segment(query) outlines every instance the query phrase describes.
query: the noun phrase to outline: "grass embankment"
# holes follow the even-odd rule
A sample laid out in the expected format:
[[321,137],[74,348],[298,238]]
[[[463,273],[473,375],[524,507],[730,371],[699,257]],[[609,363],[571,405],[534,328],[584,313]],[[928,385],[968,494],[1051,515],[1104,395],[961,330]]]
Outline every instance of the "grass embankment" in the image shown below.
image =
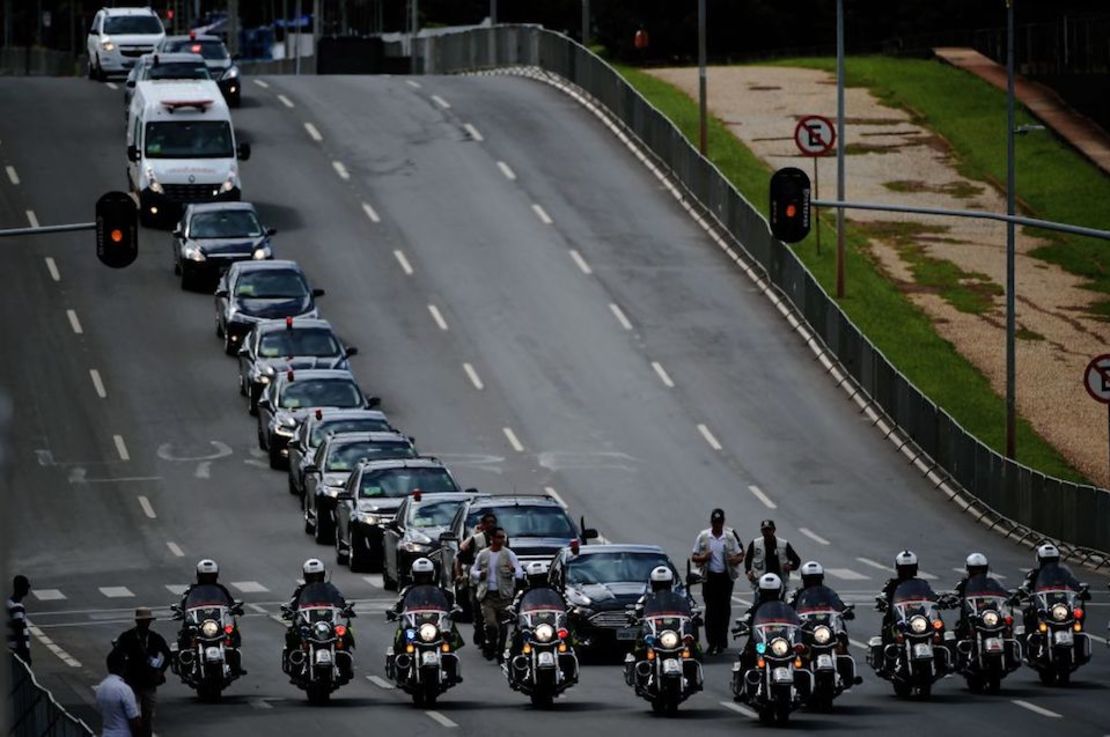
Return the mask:
[[[992,389],[985,376],[935,332],[929,318],[880,272],[867,253],[867,238],[860,228],[846,230],[846,252],[847,294],[841,305],[856,324],[909,379],[968,430],[995,449],[1002,451],[1005,438],[1005,403]],[[770,169],[714,117],[709,122],[708,147],[712,161],[766,217]],[[617,67],[627,80],[677,125],[691,143],[697,140],[699,120],[696,102],[679,89],[636,68]],[[1082,482],[1084,478],[1024,420],[1019,420],[1017,439],[1018,457],[1022,462],[1054,476]],[[825,214],[825,238],[821,254],[816,253],[814,233],[794,249],[831,295],[835,288],[835,257],[829,224],[834,220]],[[951,281],[951,273],[929,274],[945,268],[924,257],[914,266],[915,278],[932,279],[943,286]],[[857,60],[849,60],[850,73],[856,72]]]

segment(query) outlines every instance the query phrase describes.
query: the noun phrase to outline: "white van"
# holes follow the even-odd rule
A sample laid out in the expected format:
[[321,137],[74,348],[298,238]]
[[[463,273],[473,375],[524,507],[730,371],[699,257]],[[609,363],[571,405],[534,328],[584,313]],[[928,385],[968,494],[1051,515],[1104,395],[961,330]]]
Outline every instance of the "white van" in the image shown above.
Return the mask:
[[141,219],[146,224],[174,221],[180,216],[185,204],[194,202],[237,201],[242,193],[237,162],[250,158],[250,145],[244,142],[237,145],[229,110],[216,83],[212,81],[151,80],[137,82],[128,114],[127,135],[128,176],[131,190],[138,195]]

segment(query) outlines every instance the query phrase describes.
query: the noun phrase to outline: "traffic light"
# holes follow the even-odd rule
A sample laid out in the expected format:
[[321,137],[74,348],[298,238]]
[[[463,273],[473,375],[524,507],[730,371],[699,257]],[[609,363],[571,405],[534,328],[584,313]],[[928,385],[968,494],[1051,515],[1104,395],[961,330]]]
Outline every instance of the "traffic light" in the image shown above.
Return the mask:
[[804,239],[810,231],[810,209],[811,189],[809,176],[799,168],[789,167],[777,171],[772,175],[770,186],[770,223],[773,236],[786,243],[795,243]]
[[97,257],[105,265],[114,268],[125,268],[135,261],[138,251],[138,210],[130,195],[123,192],[115,191],[101,195],[96,204],[96,231]]

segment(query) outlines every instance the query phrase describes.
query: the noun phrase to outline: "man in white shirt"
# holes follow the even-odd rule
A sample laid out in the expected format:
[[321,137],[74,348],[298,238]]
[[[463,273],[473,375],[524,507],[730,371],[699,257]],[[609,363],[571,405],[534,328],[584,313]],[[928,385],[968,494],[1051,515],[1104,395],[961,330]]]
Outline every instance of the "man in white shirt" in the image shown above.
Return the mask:
[[696,540],[691,557],[692,562],[700,567],[703,580],[702,589],[705,608],[707,656],[724,652],[728,646],[728,629],[731,622],[731,597],[735,580],[739,575],[739,566],[744,560],[744,551],[740,539],[733,529],[725,527],[725,516],[723,510],[718,508],[712,511],[710,519],[711,527],[701,532]]
[[134,692],[122,677],[127,667],[127,659],[123,651],[113,648],[106,661],[109,674],[96,688],[96,699],[102,722],[101,737],[138,737],[143,729],[140,712]]
[[485,625],[485,636],[483,644],[483,653],[488,660],[500,655],[503,649],[503,634],[500,620],[502,613],[512,603],[516,590],[516,584],[524,575],[516,554],[505,546],[507,538],[504,528],[494,528],[489,547],[480,551],[470,572],[471,580],[477,584],[476,598],[480,604],[482,617]]

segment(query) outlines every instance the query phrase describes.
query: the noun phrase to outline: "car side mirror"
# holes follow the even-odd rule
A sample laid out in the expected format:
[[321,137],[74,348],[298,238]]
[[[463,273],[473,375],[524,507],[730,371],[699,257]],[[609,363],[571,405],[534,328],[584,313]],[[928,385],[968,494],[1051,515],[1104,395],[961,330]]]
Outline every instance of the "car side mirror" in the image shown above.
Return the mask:
[[173,237],[178,238],[183,238],[184,236],[183,230],[179,228],[175,228],[171,233]]
[[138,147],[133,144],[127,147],[127,156],[129,161],[136,162],[140,161],[140,153]]
[[275,228],[270,227],[265,230],[265,235],[268,236],[273,236],[277,234],[278,230]]
[[214,292],[214,296],[218,298],[229,298],[229,291],[223,288],[219,288]]
[[257,403],[257,406],[268,411],[273,411],[273,402],[268,398],[260,398]]
[[237,150],[237,156],[238,160],[243,161],[249,160],[251,156],[251,148],[250,143],[245,141],[239,143]]
[[458,542],[458,538],[453,532],[447,531],[440,534],[439,539],[440,543],[451,543]]
[[136,84],[135,80],[133,79],[130,79],[126,80],[125,85],[128,88],[135,88]]
[[599,538],[599,533],[597,529],[591,528],[587,528],[582,531],[582,538],[585,540],[594,540]]
[[326,295],[326,291],[321,288],[312,288],[312,296],[315,298],[321,297]]
[[359,351],[358,347],[352,346],[348,346],[345,351],[345,357],[349,357],[353,356],[358,355]]
[[381,405],[381,398],[376,396],[371,396],[366,399],[366,404],[367,408],[371,409],[375,409]]
[[471,494],[478,494],[480,493],[478,489],[473,487],[471,487],[464,490],[464,493]]
[[305,475],[317,473],[319,470],[318,466],[313,464],[309,464],[304,467],[303,471]]
[[243,346],[238,349],[237,354],[239,356],[249,356],[249,349],[247,346]]
[[351,493],[342,492],[337,495],[337,500],[345,502],[352,501],[354,497]]

